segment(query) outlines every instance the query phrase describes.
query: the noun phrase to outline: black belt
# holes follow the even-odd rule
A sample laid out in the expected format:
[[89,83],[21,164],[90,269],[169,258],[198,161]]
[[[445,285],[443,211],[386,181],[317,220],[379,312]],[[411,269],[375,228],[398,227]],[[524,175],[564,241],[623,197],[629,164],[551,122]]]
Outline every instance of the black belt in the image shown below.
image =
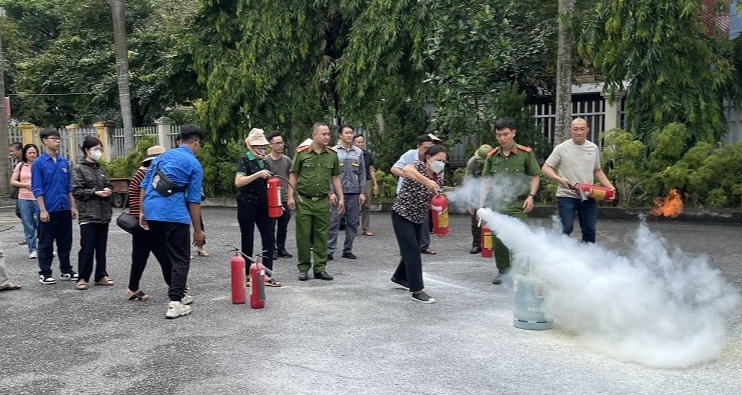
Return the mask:
[[297,191],[299,195],[303,196],[304,197],[313,201],[318,201],[327,198],[328,196],[327,194],[318,196],[311,196],[303,193],[299,191]]

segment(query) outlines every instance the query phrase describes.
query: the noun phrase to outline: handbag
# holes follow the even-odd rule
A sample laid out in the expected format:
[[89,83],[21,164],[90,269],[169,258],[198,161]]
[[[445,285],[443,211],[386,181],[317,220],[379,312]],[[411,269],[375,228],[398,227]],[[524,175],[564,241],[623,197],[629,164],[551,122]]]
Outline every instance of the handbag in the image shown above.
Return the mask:
[[[133,216],[126,211],[122,210],[121,214],[116,218],[116,224],[122,229],[128,233],[133,234],[139,233],[144,230],[139,224],[139,219]],[[123,207],[126,207],[126,203],[128,199],[128,194],[127,194],[124,202]]]

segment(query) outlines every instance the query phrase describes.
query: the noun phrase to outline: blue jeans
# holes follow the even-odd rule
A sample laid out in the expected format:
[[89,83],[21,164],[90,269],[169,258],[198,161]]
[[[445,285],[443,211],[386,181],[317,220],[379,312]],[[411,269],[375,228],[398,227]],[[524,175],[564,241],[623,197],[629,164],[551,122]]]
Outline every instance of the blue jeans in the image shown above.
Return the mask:
[[20,212],[26,240],[29,252],[29,253],[37,249],[36,240],[37,239],[36,234],[39,227],[39,212],[38,205],[36,200],[27,200],[19,199],[17,203]]
[[579,198],[561,197],[557,197],[558,208],[558,212],[562,225],[562,232],[567,235],[570,235],[573,229],[574,218],[576,212],[582,233],[582,241],[588,243],[594,243],[596,237],[597,205],[595,199],[589,199],[583,202]]

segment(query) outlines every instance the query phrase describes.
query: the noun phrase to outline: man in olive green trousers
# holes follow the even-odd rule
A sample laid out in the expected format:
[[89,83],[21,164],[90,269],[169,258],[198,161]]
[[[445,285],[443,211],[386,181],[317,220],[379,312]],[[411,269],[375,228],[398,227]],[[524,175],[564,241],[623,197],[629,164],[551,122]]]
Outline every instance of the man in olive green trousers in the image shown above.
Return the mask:
[[[308,272],[311,268],[310,237],[313,236],[314,248],[314,278],[328,281],[334,278],[326,272],[327,254],[327,242],[330,219],[330,204],[337,205],[339,214],[344,211],[344,198],[339,177],[340,171],[337,153],[329,147],[330,133],[328,125],[324,123],[315,123],[312,128],[312,140],[311,144],[297,148],[290,171],[289,181],[291,185],[287,203],[289,208],[296,211],[296,232],[299,278],[300,282],[308,280]],[[332,182],[335,193],[330,193],[330,182]]]

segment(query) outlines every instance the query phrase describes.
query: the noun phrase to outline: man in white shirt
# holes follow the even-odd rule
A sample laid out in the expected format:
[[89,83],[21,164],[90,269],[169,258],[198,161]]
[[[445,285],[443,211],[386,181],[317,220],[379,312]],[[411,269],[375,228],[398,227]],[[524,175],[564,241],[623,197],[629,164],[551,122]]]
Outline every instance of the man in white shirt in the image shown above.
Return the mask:
[[601,169],[599,147],[586,139],[589,129],[586,121],[582,118],[577,118],[572,121],[570,128],[571,139],[560,144],[555,148],[542,167],[543,174],[558,183],[557,195],[558,211],[562,226],[563,233],[567,235],[572,233],[574,218],[576,212],[582,233],[582,241],[588,243],[594,243],[596,238],[597,204],[593,198],[582,201],[572,187],[576,183],[593,184],[595,179],[603,186],[614,189],[612,184]]

